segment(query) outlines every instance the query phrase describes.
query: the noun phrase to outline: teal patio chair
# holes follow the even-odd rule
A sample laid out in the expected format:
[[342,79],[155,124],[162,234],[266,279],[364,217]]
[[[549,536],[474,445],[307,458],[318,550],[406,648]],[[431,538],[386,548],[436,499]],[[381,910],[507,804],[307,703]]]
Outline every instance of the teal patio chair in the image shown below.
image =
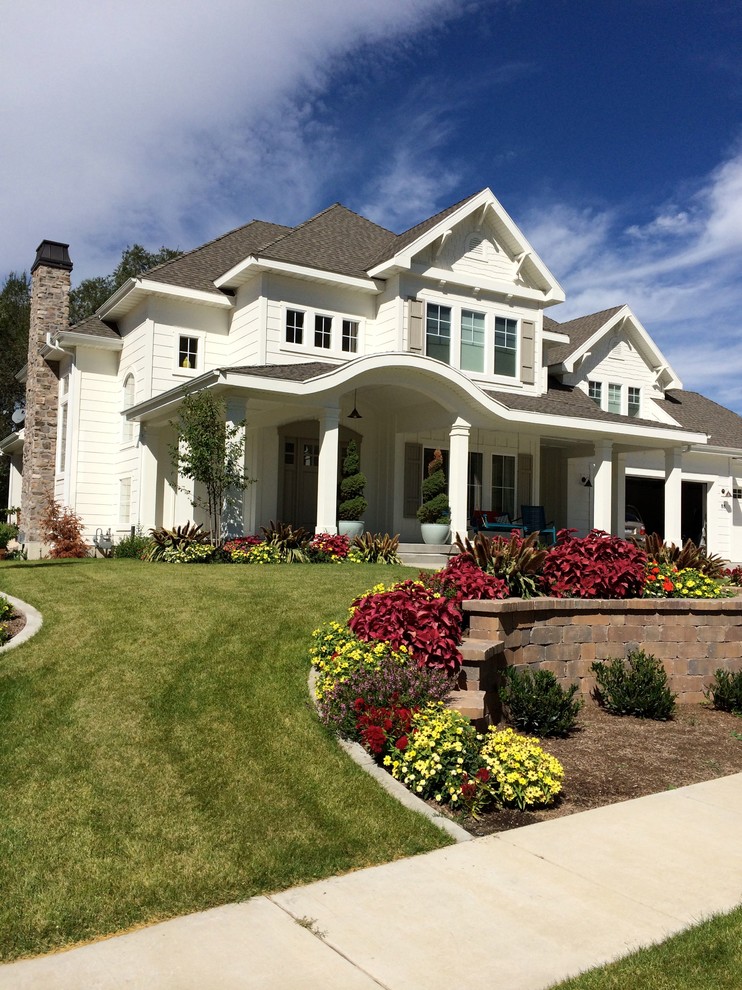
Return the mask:
[[543,506],[521,505],[521,518],[523,531],[526,536],[536,532],[540,534],[541,538],[544,542],[547,535],[551,535],[551,544],[556,544],[556,527],[554,521],[546,523],[545,510]]

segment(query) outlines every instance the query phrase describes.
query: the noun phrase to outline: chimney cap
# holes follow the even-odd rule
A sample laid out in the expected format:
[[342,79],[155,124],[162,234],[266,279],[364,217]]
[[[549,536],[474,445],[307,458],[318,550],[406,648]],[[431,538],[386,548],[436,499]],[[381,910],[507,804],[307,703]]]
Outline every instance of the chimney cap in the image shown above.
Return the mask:
[[37,249],[36,259],[31,269],[32,275],[41,264],[43,266],[71,271],[73,267],[68,251],[69,245],[64,243],[48,240],[43,240]]

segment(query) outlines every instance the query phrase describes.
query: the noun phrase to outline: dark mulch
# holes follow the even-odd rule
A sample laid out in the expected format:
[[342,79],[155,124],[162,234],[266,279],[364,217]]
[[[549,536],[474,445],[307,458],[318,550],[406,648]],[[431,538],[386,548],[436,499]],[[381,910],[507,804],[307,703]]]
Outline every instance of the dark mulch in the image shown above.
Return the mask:
[[483,815],[479,821],[465,820],[461,823],[474,835],[485,835],[735,773],[742,772],[742,717],[715,710],[707,705],[681,705],[672,721],[662,722],[610,715],[589,700],[580,713],[576,730],[564,739],[544,739],[541,746],[561,761],[565,770],[562,795],[554,806],[538,811],[496,810]]
[[4,621],[11,638],[17,635],[25,627],[26,621],[25,616],[16,613],[13,618]]

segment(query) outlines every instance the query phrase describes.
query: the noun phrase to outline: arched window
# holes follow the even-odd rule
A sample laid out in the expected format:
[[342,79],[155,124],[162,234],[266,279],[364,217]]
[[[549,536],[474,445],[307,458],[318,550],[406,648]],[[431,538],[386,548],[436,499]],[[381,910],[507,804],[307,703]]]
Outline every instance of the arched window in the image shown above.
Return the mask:
[[[133,406],[135,402],[135,380],[133,374],[128,374],[124,381],[123,388],[123,410],[124,412]],[[128,422],[124,416],[122,430],[122,441],[125,443],[131,443],[134,437],[134,423],[129,421]]]

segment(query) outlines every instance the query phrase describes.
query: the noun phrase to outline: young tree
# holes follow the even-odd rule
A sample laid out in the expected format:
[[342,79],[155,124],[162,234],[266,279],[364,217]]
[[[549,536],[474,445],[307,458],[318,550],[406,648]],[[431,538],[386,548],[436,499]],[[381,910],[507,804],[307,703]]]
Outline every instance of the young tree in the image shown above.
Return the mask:
[[172,424],[177,430],[177,442],[170,447],[172,462],[179,475],[202,485],[207,493],[205,498],[195,493],[192,504],[206,509],[213,541],[221,542],[222,515],[225,509],[234,508],[239,502],[239,495],[252,481],[244,474],[244,439],[242,435],[242,423],[226,424],[226,405],[209,390],[205,389],[185,396],[180,408],[178,422]]
[[[26,274],[9,273],[0,290],[0,388],[0,438],[5,437],[18,427],[11,421],[13,413],[23,402],[25,386],[16,379],[15,375],[26,362],[27,356],[30,303],[30,280]],[[0,457],[0,504],[6,504],[4,500],[8,484],[9,462],[8,457]]]

